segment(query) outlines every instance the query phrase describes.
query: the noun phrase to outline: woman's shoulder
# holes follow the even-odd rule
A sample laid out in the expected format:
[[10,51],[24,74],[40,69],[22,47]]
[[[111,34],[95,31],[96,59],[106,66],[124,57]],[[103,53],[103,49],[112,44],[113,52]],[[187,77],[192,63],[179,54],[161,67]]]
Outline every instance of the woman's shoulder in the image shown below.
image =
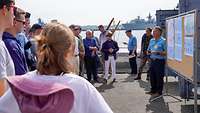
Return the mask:
[[38,71],[31,71],[33,72],[29,72],[24,75],[22,76],[24,76],[31,79],[42,79],[43,81],[52,82],[65,84],[71,86],[72,88],[81,87],[83,88],[84,87],[88,88],[92,86],[85,78],[79,76],[72,73],[65,74],[59,75],[41,75],[36,72]]
[[62,77],[65,79],[63,80],[67,80],[69,84],[76,85],[78,85],[78,87],[82,87],[80,86],[87,88],[91,88],[91,86],[94,86],[89,82],[85,79],[86,78],[70,73],[72,74],[64,74]]

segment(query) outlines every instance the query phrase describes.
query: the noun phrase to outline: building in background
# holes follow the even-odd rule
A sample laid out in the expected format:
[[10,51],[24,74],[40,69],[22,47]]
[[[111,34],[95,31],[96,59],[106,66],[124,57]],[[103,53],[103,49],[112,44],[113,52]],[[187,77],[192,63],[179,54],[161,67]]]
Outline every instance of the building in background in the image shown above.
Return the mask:
[[157,10],[156,13],[156,25],[161,27],[161,28],[165,29],[165,22],[166,18],[171,16],[178,15],[179,10],[175,9],[173,10]]
[[200,0],[179,0],[179,6],[178,4],[179,9],[179,13],[182,13],[193,10],[194,9],[200,9]]

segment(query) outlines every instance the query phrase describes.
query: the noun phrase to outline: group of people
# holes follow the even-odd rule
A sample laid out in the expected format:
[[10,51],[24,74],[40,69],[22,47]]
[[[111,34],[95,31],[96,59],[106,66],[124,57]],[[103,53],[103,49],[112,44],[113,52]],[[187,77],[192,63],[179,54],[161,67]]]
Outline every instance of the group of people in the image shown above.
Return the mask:
[[36,55],[36,50],[37,42],[34,36],[39,35],[42,29],[42,26],[38,24],[34,24],[31,28],[30,23],[30,18],[31,14],[19,8],[14,6],[14,1],[12,0],[5,0],[1,1],[1,9],[2,13],[1,18],[1,36],[1,56],[2,56],[0,60],[1,61],[0,66],[1,72],[0,89],[0,95],[2,95],[6,89],[5,82],[2,78],[3,76],[22,75],[28,72],[28,71],[32,71],[36,69],[36,64],[37,60]]
[[[113,113],[112,111],[101,95],[92,84],[79,75],[79,65],[79,59],[86,59],[88,54],[89,60],[94,57],[98,48],[94,44],[93,39],[89,40],[91,37],[91,31],[86,32],[88,40],[84,38],[84,45],[80,46],[81,43],[78,36],[79,32],[76,28],[72,26],[68,27],[65,25],[58,22],[52,22],[42,26],[38,25],[34,25],[30,28],[30,23],[29,19],[31,14],[15,6],[15,0],[0,0],[0,57],[0,91],[2,96],[0,98],[0,113],[34,113],[38,112],[47,113]],[[95,70],[87,70],[88,75]],[[97,65],[93,62],[87,65],[93,65],[95,67]],[[27,64],[30,57],[31,65]],[[81,56],[82,53],[83,58],[76,56]],[[80,51],[81,47],[84,52]],[[114,50],[108,50],[113,52]]]
[[[45,25],[35,24],[31,27],[30,24],[30,18],[31,14],[15,6],[15,0],[0,0],[0,71],[0,95],[4,95],[0,99],[0,112],[5,113],[33,113],[37,112],[50,113],[112,113],[112,111],[96,88],[90,83],[92,79],[96,82],[100,82],[97,70],[100,62],[102,63],[104,70],[104,83],[107,83],[109,76],[109,70],[111,65],[112,75],[112,82],[116,82],[116,65],[117,53],[119,50],[118,43],[112,39],[114,31],[105,30],[103,25],[99,25],[98,27],[101,33],[99,39],[94,36],[91,30],[86,31],[86,38],[83,39],[80,35],[81,31],[81,26],[75,25],[67,26],[58,22],[52,22]],[[137,39],[132,34],[132,30],[126,30],[126,34],[129,38],[128,44],[130,66],[132,75],[137,75],[136,80],[141,79],[142,70],[146,62],[150,62],[150,67],[148,73],[151,85],[151,91],[146,93],[157,96],[162,94],[164,73],[165,67],[166,45],[165,39],[162,36],[162,29],[156,26],[153,30],[153,35],[151,35],[151,29],[147,27],[146,32],[142,38],[141,57],[141,64],[139,68],[139,72],[137,72]],[[83,79],[84,73],[84,67],[86,68],[87,80]],[[99,58],[98,54],[102,56]]]
[[140,80],[143,72],[143,69],[146,63],[148,62],[149,68],[147,71],[147,76],[146,80],[150,80],[151,88],[151,90],[145,94],[149,94],[155,97],[162,95],[164,81],[163,79],[165,74],[166,46],[166,41],[162,36],[162,29],[158,26],[156,26],[153,30],[153,34],[151,33],[152,31],[152,29],[147,27],[146,32],[142,37],[141,47],[140,58],[140,62],[139,71],[137,74],[137,60],[136,62],[137,55],[137,51],[136,53],[137,47],[137,39],[131,34],[131,30],[127,30],[126,33],[126,34],[129,38],[128,46],[129,54],[129,61],[131,69],[131,75],[135,76],[134,80]]
[[[162,36],[162,30],[160,27],[156,26],[153,30],[150,28],[146,28],[146,32],[142,37],[141,46],[140,59],[140,63],[139,68],[138,70],[137,61],[137,38],[132,34],[132,30],[126,30],[125,33],[129,39],[128,43],[125,42],[123,43],[128,45],[129,56],[129,60],[131,71],[131,75],[135,76],[134,80],[140,80],[142,75],[144,66],[148,63],[149,67],[147,71],[147,76],[146,80],[150,80],[151,87],[151,91],[146,93],[154,96],[158,96],[162,94],[163,84],[163,79],[165,70],[166,48],[166,42],[164,38]],[[112,79],[112,83],[116,81],[116,65],[117,53],[119,49],[118,44],[116,41],[112,40],[113,32],[108,30],[105,30],[103,25],[99,25],[98,28],[101,33],[99,37],[100,38],[96,38],[90,30],[86,31],[86,38],[83,39],[82,44],[83,42],[84,54],[84,60],[86,70],[87,78],[87,79],[90,83],[92,79],[92,76],[95,82],[101,82],[97,80],[99,78],[97,70],[99,61],[98,54],[99,51],[101,55],[100,59],[102,66],[104,70],[103,76],[105,80],[105,84],[106,83],[109,77],[109,73],[110,67],[111,66],[112,73],[111,75]]]
[[[94,31],[88,30],[86,32],[86,37],[84,38],[80,35],[81,31],[81,27],[77,25],[70,25],[70,28],[75,36],[75,45],[74,60],[73,60],[75,68],[75,73],[83,77],[84,75],[85,69],[86,71],[87,79],[89,82],[106,83],[107,83],[108,75],[109,75],[110,63],[111,65],[113,81],[114,83],[116,79],[116,54],[119,49],[118,44],[116,41],[112,40],[112,35],[113,37],[114,32],[107,30],[105,30],[103,25],[99,25],[98,27],[101,32],[100,37],[98,38],[94,36]],[[104,70],[104,80],[98,78],[100,78],[98,74],[98,69],[100,66],[101,63]],[[101,56],[101,57],[98,56],[102,55]]]

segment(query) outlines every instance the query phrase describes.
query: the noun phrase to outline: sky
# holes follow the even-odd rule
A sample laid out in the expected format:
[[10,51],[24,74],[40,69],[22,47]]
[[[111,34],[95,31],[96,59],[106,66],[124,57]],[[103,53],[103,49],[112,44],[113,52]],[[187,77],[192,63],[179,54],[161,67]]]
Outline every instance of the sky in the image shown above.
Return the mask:
[[179,0],[15,0],[16,2],[16,6],[25,10],[31,13],[31,24],[35,23],[38,18],[42,18],[45,22],[48,22],[53,19],[57,19],[58,21],[63,23],[67,25],[73,24],[84,25],[98,25],[100,24],[107,25],[112,18],[114,17],[116,21],[121,21],[121,23],[125,23],[139,16],[146,19],[146,18],[150,12],[155,19],[155,16],[156,10],[163,9],[161,10],[168,9],[174,9],[177,5]]

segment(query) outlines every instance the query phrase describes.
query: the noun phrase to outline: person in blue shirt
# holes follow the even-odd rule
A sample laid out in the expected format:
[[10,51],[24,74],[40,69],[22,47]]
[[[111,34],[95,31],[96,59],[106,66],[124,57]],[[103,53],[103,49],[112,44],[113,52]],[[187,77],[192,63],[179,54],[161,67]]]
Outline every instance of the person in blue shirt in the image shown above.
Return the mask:
[[84,58],[86,70],[87,76],[88,81],[91,82],[92,76],[93,74],[93,78],[95,82],[100,82],[98,81],[97,70],[97,55],[98,47],[95,40],[94,38],[93,40],[92,33],[89,29],[87,32],[86,30],[86,37],[87,38],[83,39],[84,48],[85,50],[85,54]]
[[[25,47],[28,41],[30,41],[27,39],[29,38],[27,33],[26,35],[26,31],[27,32],[31,29],[29,28],[30,24],[30,13],[26,12],[25,16],[25,20],[24,29],[22,32],[18,33],[16,37],[19,43],[23,50],[24,51],[25,51],[28,49]],[[28,50],[29,52],[30,50],[31,49]]]
[[25,13],[22,9],[18,8],[15,8],[14,13],[15,17],[14,20],[13,24],[14,23],[12,27],[6,29],[4,33],[3,34],[3,40],[9,52],[14,63],[14,64],[16,75],[21,75],[25,74],[28,70],[27,64],[23,50],[16,38],[17,33],[22,32],[24,28],[25,20]]
[[[131,69],[131,75],[136,76],[137,74],[137,64],[136,60],[137,54],[137,41],[136,36],[135,38],[132,34],[132,31],[130,30],[126,30],[126,32],[125,32],[129,39],[128,44],[129,57],[129,61]],[[126,44],[128,43],[123,43]]]
[[166,53],[166,40],[161,36],[162,34],[162,29],[160,27],[156,26],[153,30],[153,39],[151,39],[149,44],[147,53],[150,55],[151,62],[150,67],[150,78],[151,90],[150,92],[146,92],[146,94],[150,94],[155,97],[161,95],[162,95],[163,86],[164,82],[163,78],[164,78],[165,67]]
[[32,71],[36,69],[36,60],[32,52],[31,51],[31,47],[33,46],[31,42],[30,41],[30,37],[28,33],[30,30],[31,32],[30,27],[30,18],[31,14],[28,12],[26,12],[25,17],[25,21],[24,30],[21,32],[17,34],[16,38],[22,48],[22,49],[24,52],[28,67],[29,70]]
[[101,51],[104,53],[105,67],[105,77],[106,81],[108,78],[108,74],[110,63],[111,65],[112,73],[113,81],[111,82],[115,82],[116,78],[116,62],[117,54],[116,56],[117,51],[119,51],[118,43],[116,41],[112,40],[112,35],[114,34],[110,31],[109,30],[106,36],[107,36],[107,41],[106,41],[103,43]]

